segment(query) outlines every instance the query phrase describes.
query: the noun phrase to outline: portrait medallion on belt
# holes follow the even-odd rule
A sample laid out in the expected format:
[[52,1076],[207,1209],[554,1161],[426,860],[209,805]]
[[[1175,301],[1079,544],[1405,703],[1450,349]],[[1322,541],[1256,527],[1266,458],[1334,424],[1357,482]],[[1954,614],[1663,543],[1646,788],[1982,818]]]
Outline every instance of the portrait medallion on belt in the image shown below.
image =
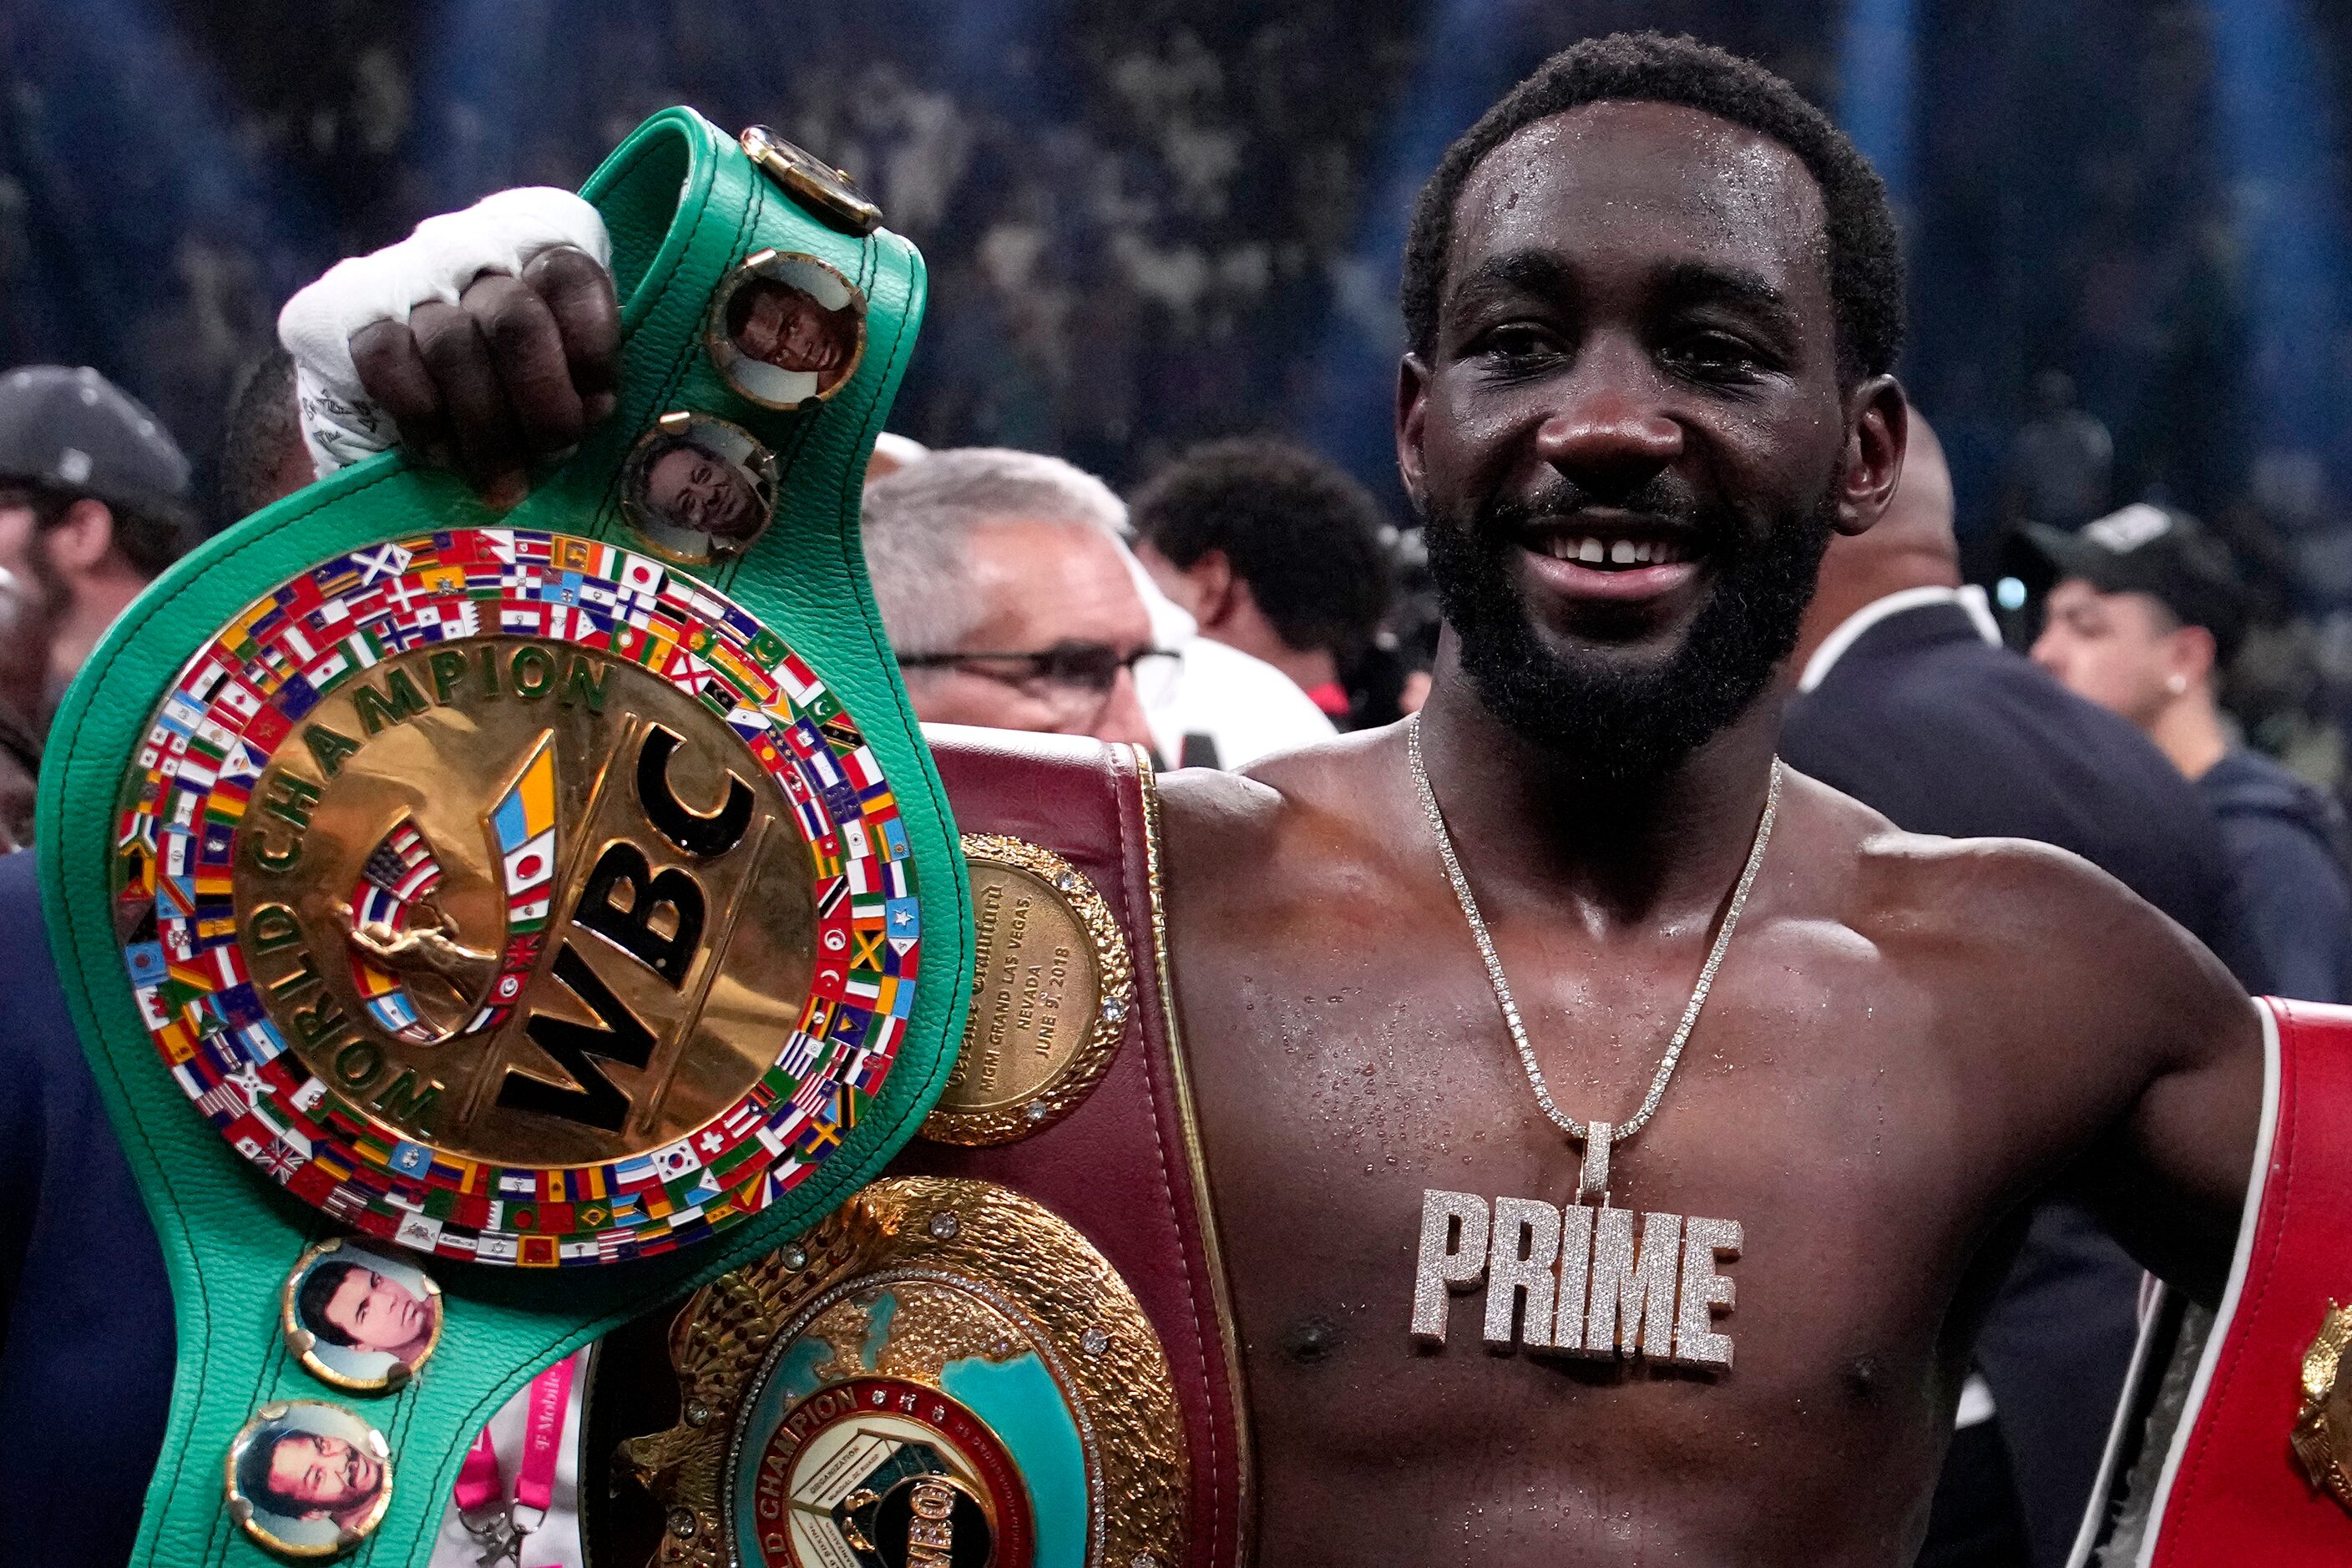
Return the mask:
[[[720,594],[651,558],[586,539],[525,530],[454,529],[384,542],[322,563],[247,608],[181,672],[121,794],[114,868],[118,931],[147,1028],[171,1073],[231,1143],[289,1190],[359,1230],[423,1252],[525,1265],[593,1264],[666,1251],[758,1212],[824,1160],[887,1074],[913,999],[920,941],[913,872],[893,795],[849,714],[782,639]],[[887,942],[853,946],[853,900],[898,914]]]
[[894,1177],[873,1184],[796,1245],[717,1281],[691,1300],[670,1334],[686,1420],[677,1428],[622,1444],[621,1456],[669,1510],[664,1563],[765,1568],[893,1568],[914,1563],[992,1568],[1061,1568],[1182,1561],[1187,1457],[1171,1371],[1157,1336],[1124,1281],[1077,1232],[1034,1202],[986,1182]]
[[295,1400],[265,1404],[234,1438],[226,1466],[225,1487],[229,1513],[250,1538],[280,1557],[299,1559],[336,1557],[374,1532],[391,1506],[393,1465],[384,1436],[356,1412],[326,1401]]
[[689,565],[708,565],[742,554],[763,534],[772,520],[779,479],[777,460],[762,443],[737,425],[703,415],[680,410],[664,415],[632,450],[622,473],[621,510],[650,547],[666,559]]
[[865,349],[866,300],[862,291],[838,271],[815,257],[769,249],[753,253],[732,272],[714,300],[705,344],[716,368],[732,390],[752,403],[771,409],[797,410],[833,397],[854,375]]
[[446,1318],[441,1287],[413,1261],[331,1237],[305,1249],[280,1289],[280,1328],[287,1345],[310,1374],[335,1387],[358,1393],[383,1393],[399,1390],[423,1367],[439,1343]]
[[958,1060],[945,1093],[924,1124],[923,1135],[936,1142],[979,1146],[1010,1142],[1050,1126],[1085,1099],[1116,1055],[1134,1006],[1134,975],[1119,921],[1089,879],[1057,854],[1016,837],[967,834],[961,840],[970,870],[975,935],[974,990]]

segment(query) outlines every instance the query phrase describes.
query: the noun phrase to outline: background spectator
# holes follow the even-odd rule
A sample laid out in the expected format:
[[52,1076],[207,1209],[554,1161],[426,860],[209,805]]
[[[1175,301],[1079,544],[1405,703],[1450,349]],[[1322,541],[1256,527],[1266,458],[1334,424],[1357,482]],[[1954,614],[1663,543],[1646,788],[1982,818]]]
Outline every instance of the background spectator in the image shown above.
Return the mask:
[[1394,721],[1402,673],[1393,655],[1376,658],[1376,642],[1392,597],[1389,548],[1394,531],[1366,489],[1322,458],[1279,441],[1243,438],[1203,444],[1163,469],[1134,495],[1129,510],[1138,554],[1167,595],[1193,616],[1203,635],[1253,655],[1287,674],[1334,723],[1347,729]]
[[966,449],[928,454],[898,447],[902,467],[866,486],[863,531],[870,577],[919,714],[924,721],[1084,733],[1147,744],[1167,763],[1240,767],[1268,752],[1330,735],[1332,727],[1277,669],[1196,634],[1192,618],[1162,595],[1123,543],[1126,509],[1101,481],[1058,458],[1003,449]]
[[1148,744],[1169,764],[1240,767],[1269,752],[1330,735],[1332,726],[1284,675],[1252,657],[1197,635],[1192,618],[1160,592],[1123,543],[1127,509],[1101,481],[1058,458],[1003,449],[963,449],[925,454],[909,443],[893,447],[901,467],[866,485],[863,530],[870,577],[919,716],[927,721],[1079,732]]
[[0,375],[0,568],[20,589],[23,611],[4,656],[16,679],[0,689],[0,704],[27,735],[45,732],[52,706],[116,616],[194,541],[194,516],[188,505],[189,468],[179,449],[153,416],[94,370],[31,365]]
[[1113,532],[1120,505],[1100,482],[1054,458],[997,448],[933,453],[866,488],[864,536],[869,575],[918,713],[924,721],[1090,735],[1106,741],[1152,743],[1137,683],[1166,679],[1172,656],[1155,647],[1152,625]]
[[2200,789],[2221,825],[2244,920],[2282,994],[2326,1003],[2352,999],[2352,884],[2347,884],[2344,815],[2336,804],[2280,765],[2238,744],[2217,700],[2221,672],[2241,644],[2248,617],[2228,554],[2185,512],[2136,503],[2070,534],[2037,527],[2029,535],[2060,574],[2032,657],[2071,689],[2136,722]]

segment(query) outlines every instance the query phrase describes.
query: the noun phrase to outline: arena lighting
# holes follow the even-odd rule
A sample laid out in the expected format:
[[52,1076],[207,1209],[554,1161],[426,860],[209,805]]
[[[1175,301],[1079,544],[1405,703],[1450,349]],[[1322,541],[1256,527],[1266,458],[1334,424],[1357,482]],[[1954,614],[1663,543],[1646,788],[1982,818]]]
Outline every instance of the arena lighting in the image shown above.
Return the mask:
[[1898,215],[1906,212],[1912,198],[1912,153],[1916,68],[1916,0],[1851,0],[1840,45],[1838,115],[1843,129],[1879,170]]
[[2343,400],[2334,372],[2336,347],[2346,317],[2347,255],[2343,198],[2329,174],[2338,127],[2322,72],[2321,43],[2296,0],[2207,0],[2215,55],[2220,140],[2243,267],[2241,300],[2248,329],[2248,391],[2271,446],[2317,452],[2330,445]]
[[1314,350],[1304,401],[1293,422],[1307,442],[1385,493],[1395,483],[1395,460],[1391,431],[1395,368],[1405,345],[1397,299],[1402,254],[1415,195],[1446,147],[1509,87],[1525,62],[1512,46],[1519,32],[1513,0],[1442,0],[1433,9],[1410,84],[1370,156],[1355,239],[1347,256],[1332,266],[1320,343]]

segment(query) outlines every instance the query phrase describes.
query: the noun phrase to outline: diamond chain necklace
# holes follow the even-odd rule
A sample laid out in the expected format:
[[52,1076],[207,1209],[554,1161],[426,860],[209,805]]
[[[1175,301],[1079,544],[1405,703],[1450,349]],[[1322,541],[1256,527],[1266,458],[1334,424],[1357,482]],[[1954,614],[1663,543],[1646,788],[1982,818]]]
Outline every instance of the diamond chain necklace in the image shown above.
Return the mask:
[[1574,1141],[1586,1145],[1578,1198],[1602,1196],[1608,1190],[1609,1146],[1633,1136],[1647,1123],[1661,1101],[1700,1013],[1764,859],[1776,818],[1783,769],[1776,755],[1754,841],[1696,986],[1638,1110],[1624,1123],[1581,1122],[1559,1110],[1546,1083],[1490,934],[1459,861],[1423,761],[1418,712],[1406,724],[1411,770],[1448,878],[1485,963],[1492,989],[1537,1101],[1550,1121]]

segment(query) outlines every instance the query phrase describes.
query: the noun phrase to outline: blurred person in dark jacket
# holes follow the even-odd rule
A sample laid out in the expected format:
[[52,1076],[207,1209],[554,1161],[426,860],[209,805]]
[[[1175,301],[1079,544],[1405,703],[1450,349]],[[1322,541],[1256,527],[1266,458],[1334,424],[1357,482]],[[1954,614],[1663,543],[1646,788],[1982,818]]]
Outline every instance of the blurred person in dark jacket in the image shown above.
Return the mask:
[[[46,950],[33,856],[0,854],[0,952],[19,955],[0,994],[7,1092],[0,1102],[0,1438],[10,1488],[42,1500],[0,1521],[0,1561],[77,1568],[125,1561],[138,1529],[138,1508],[163,1429],[174,1361],[172,1304],[161,1250],[109,1123]],[[157,418],[93,370],[36,365],[0,374],[0,848],[30,843],[30,784],[54,703],[115,616],[194,541],[188,464]],[[45,1442],[63,1410],[78,1410],[99,1441]]]
[[46,652],[37,728],[105,630],[140,592],[194,542],[188,462],[153,415],[93,369],[31,365],[0,375],[0,566],[36,595]]
[[2032,658],[2071,689],[2137,723],[2202,795],[2218,820],[2233,870],[2241,916],[2281,995],[2334,1004],[2352,999],[2352,881],[2347,881],[2346,824],[2335,801],[2274,762],[2236,742],[2216,697],[2220,677],[2248,627],[2246,601],[2226,551],[2185,512],[2143,503],[2124,508],[2070,534],[2037,526],[2027,534],[2058,574]]
[[1394,531],[1370,493],[1344,471],[1311,452],[1274,440],[1240,437],[1199,445],[1154,477],[1131,500],[1129,515],[1138,554],[1168,596],[1194,617],[1202,634],[1283,669],[1342,730],[1389,722],[1400,716],[1397,696],[1407,671],[1392,645],[1379,637],[1394,590],[1390,545]]
[[[1909,832],[2031,838],[2063,847],[2092,860],[2200,936],[2252,987],[2266,978],[2232,919],[2231,882],[2216,825],[2186,782],[2132,725],[2071,693],[2003,646],[1978,591],[1961,586],[1950,478],[1933,431],[1915,411],[1901,485],[1883,521],[1867,533],[1831,544],[1792,663],[1800,689],[1785,718],[1780,751],[1789,763],[1875,807]],[[2094,1484],[2111,1415],[2135,1345],[2139,1268],[2079,1205],[2048,1201],[2027,1220],[2015,1264],[1984,1314],[1920,1563],[1921,1568],[2057,1568],[2064,1563]]]

